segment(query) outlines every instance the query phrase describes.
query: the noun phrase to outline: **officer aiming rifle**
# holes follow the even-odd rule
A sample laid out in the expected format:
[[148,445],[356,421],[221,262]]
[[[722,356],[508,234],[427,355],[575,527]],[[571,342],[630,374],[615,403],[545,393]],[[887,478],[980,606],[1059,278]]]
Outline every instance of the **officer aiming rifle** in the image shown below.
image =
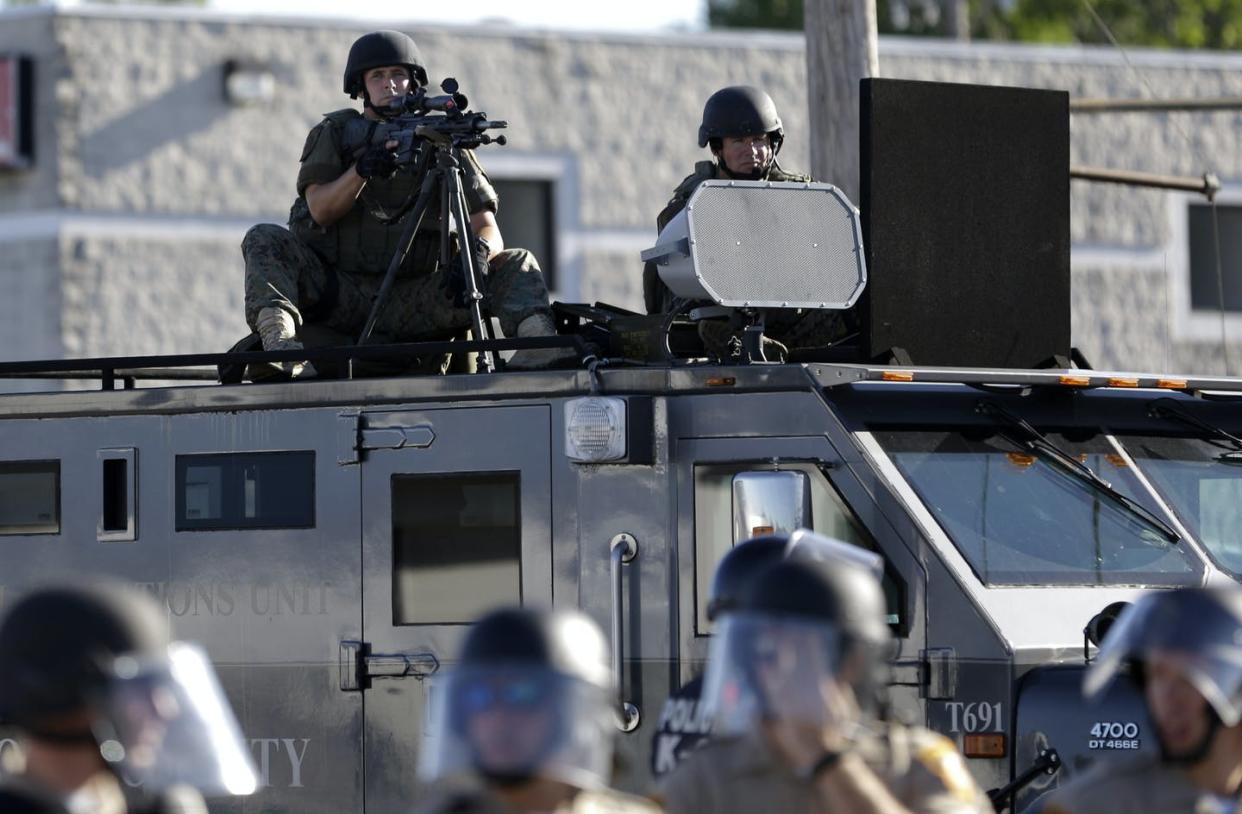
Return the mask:
[[[462,149],[474,149],[487,143],[506,144],[504,135],[493,137],[486,131],[508,127],[505,121],[488,120],[486,113],[468,111],[468,101],[454,78],[445,78],[440,86],[446,95],[431,97],[423,86],[413,94],[391,100],[386,121],[373,121],[361,118],[346,123],[344,139],[347,149],[354,149],[360,158],[377,145],[390,152],[396,172],[411,170],[414,178],[422,180],[416,197],[412,193],[394,214],[375,213],[380,222],[395,223],[410,214],[358,342],[361,346],[370,338],[401,266],[438,190],[442,219],[452,225],[440,231],[440,266],[448,268],[453,259],[452,244],[456,240],[458,261],[450,285],[457,301],[469,307],[474,335],[481,339],[492,339],[490,321],[483,316],[481,278],[486,275],[487,257],[476,258],[470,248],[477,242],[463,203]],[[479,356],[479,366],[486,372],[495,369],[495,358],[489,350]]]
[[[556,335],[545,281],[532,253],[506,247],[495,217],[500,199],[474,155],[474,147],[501,140],[488,132],[504,125],[469,110],[455,83],[444,83],[445,96],[427,92],[427,72],[414,40],[399,31],[376,31],[359,38],[350,49],[343,76],[343,91],[364,104],[328,113],[306,136],[288,228],[262,223],[249,230],[242,244],[246,264],[245,317],[266,351],[301,350],[305,325],[314,323],[336,333],[375,341],[406,342],[445,339],[471,328],[486,338],[484,312],[497,319],[506,337],[533,338]],[[560,347],[519,349],[508,362],[509,369],[533,369],[577,362],[574,352]],[[286,362],[266,374],[302,377],[317,374],[307,362]],[[489,355],[483,363],[490,370],[494,361]]]

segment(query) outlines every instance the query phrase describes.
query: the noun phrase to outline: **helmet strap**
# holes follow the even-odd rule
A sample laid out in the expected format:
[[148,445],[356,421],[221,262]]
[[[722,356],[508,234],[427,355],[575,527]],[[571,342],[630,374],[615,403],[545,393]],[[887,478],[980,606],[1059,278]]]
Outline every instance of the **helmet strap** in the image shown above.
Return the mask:
[[757,181],[765,179],[772,165],[771,161],[767,166],[745,174],[738,174],[731,171],[727,166],[722,155],[717,155],[717,162],[720,171],[725,177],[736,180]]

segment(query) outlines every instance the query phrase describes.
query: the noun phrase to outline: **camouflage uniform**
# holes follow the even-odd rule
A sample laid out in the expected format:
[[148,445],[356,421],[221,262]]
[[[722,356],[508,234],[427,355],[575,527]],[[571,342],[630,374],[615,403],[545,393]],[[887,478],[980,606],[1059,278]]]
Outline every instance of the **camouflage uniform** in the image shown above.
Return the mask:
[[1100,762],[1042,798],[1036,808],[1043,814],[1089,814],[1121,811],[1142,814],[1149,812],[1184,812],[1188,814],[1224,814],[1228,812],[1242,812],[1242,802],[1235,798],[1222,798],[1194,785],[1184,769],[1162,763],[1157,756],[1147,756],[1113,762]]
[[[404,220],[384,225],[378,217],[397,209],[419,183],[406,166],[389,179],[370,178],[351,211],[329,227],[320,227],[312,218],[304,195],[307,186],[332,182],[351,166],[355,158],[340,141],[345,123],[362,115],[352,108],[328,114],[307,136],[297,182],[298,197],[291,209],[288,230],[272,224],[261,224],[248,231],[241,245],[245,259],[245,316],[254,330],[260,309],[279,306],[290,314],[299,327],[305,321],[322,322],[346,334],[360,333],[403,230]],[[402,342],[452,334],[471,326],[469,309],[456,304],[448,286],[448,270],[438,267],[441,223],[437,195],[395,280],[375,331]],[[484,286],[483,309],[499,319],[504,335],[515,336],[519,322],[537,313],[551,314],[545,282],[535,257],[524,249],[509,249],[493,257]],[[497,208],[498,197],[471,151],[462,150],[463,189],[466,209],[472,214]]]
[[[847,333],[846,321],[840,312],[814,310],[769,310],[766,316],[766,335],[778,341],[788,349],[822,347],[832,343]],[[683,210],[696,189],[705,180],[727,178],[715,161],[702,161],[695,164],[695,171],[679,184],[669,202],[657,217],[657,230],[663,230],[670,220]],[[647,263],[644,268],[643,282],[645,306],[649,314],[666,313],[670,310],[675,296],[660,279],[654,263]],[[721,356],[732,333],[724,322],[700,322],[700,333],[709,350]],[[812,182],[811,176],[785,171],[775,161],[761,180],[777,182]]]
[[[758,811],[785,812],[810,812],[820,810],[814,783],[799,778],[778,759],[761,735],[756,734],[712,739],[695,751],[667,777],[662,788],[665,810],[671,814],[747,814]],[[991,814],[993,808],[970,774],[961,755],[947,738],[922,728],[887,724],[881,732],[866,738],[855,746],[861,758],[899,802],[917,814]]]

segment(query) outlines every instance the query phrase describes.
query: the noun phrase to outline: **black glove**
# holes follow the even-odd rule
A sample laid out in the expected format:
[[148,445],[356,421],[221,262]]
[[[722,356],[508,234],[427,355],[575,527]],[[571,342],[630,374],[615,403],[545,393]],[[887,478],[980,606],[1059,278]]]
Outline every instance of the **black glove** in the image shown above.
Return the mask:
[[376,144],[368,148],[357,161],[355,168],[357,173],[366,180],[375,177],[386,178],[392,175],[397,169],[397,154],[382,144]]
[[[466,278],[462,255],[458,253],[454,258],[445,273],[444,282],[444,288],[446,295],[452,297],[454,306],[458,308],[464,308],[469,305],[466,292]],[[490,247],[484,239],[476,237],[474,255],[476,283],[481,291],[485,290],[485,282],[489,267],[488,259],[490,252]]]

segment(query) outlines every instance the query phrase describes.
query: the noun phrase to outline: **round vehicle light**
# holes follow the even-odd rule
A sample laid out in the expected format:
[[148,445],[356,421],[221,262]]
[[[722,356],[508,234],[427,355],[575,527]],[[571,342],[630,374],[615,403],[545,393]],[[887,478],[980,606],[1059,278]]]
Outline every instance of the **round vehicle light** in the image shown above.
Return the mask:
[[626,405],[624,399],[611,397],[586,397],[568,401],[565,405],[566,453],[571,460],[583,462],[604,462],[622,459],[626,453]]

